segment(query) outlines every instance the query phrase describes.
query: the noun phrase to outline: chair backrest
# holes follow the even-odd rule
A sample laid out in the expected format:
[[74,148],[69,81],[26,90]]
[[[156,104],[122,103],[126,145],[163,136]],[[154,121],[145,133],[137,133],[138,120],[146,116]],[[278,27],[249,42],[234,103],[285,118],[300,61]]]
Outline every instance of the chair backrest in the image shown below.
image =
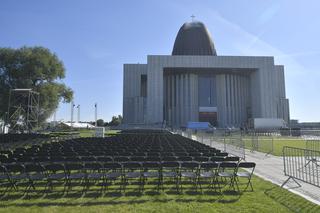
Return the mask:
[[129,161],[129,158],[124,156],[118,156],[120,157],[115,157],[113,158],[114,162],[125,162]]
[[242,162],[238,164],[238,167],[241,168],[255,168],[256,164],[257,163],[251,162]]
[[191,161],[194,159],[190,156],[181,156],[176,159],[179,161]]
[[96,158],[92,156],[82,156],[81,159],[81,161],[83,161],[86,162],[84,161],[91,162],[96,161]]
[[219,166],[220,169],[227,169],[225,168],[230,169],[236,169],[238,166],[238,164],[233,162],[221,162]]
[[180,164],[180,168],[183,170],[195,170],[199,168],[199,163],[197,162],[183,162]]
[[194,160],[200,162],[207,162],[209,159],[209,157],[202,156],[200,157],[194,157]]
[[224,162],[225,161],[225,157],[219,156],[221,157],[218,157],[214,156],[216,157],[212,157],[209,159],[213,162]]
[[213,162],[203,162],[202,164],[201,162],[200,168],[204,170],[208,170],[217,169],[219,168],[219,163]]
[[65,168],[63,164],[52,163],[52,164],[45,165],[45,169],[50,172],[53,173],[60,172],[62,172],[60,171],[65,172]]
[[106,170],[122,170],[122,164],[117,162],[111,163],[112,162],[108,162],[103,164],[103,168]]
[[158,162],[143,162],[142,166],[144,170],[155,169],[160,170],[161,168],[161,164]]
[[0,174],[7,174],[7,170],[5,166],[0,165]]
[[165,161],[161,163],[162,168],[164,169],[168,168],[169,169],[178,169],[180,167],[180,163],[176,161]]
[[140,170],[141,168],[141,163],[135,162],[126,162],[122,164],[124,170]]
[[177,159],[177,157],[175,156],[164,156],[163,158],[162,156],[162,161],[176,161]]
[[147,157],[146,156],[145,161],[154,162],[160,162],[161,160],[161,158],[159,157],[153,156],[149,156],[151,157]]
[[25,168],[23,164],[8,164],[5,166],[8,173],[23,173],[25,170]]
[[237,162],[239,162],[240,158],[235,156],[228,156],[226,157],[225,157],[224,161]]
[[217,152],[216,154],[215,152],[215,156],[219,156],[223,157],[228,156],[228,153],[221,152]]
[[43,166],[39,164],[25,164],[25,172],[30,173],[43,173],[45,170]]
[[141,162],[145,161],[145,157],[143,156],[131,156],[130,159],[132,161]]
[[102,165],[100,163],[96,162],[86,162],[84,165],[84,167],[86,170],[97,171],[102,169]]
[[113,162],[113,158],[111,157],[99,156],[98,158],[97,156],[97,161],[104,162]]

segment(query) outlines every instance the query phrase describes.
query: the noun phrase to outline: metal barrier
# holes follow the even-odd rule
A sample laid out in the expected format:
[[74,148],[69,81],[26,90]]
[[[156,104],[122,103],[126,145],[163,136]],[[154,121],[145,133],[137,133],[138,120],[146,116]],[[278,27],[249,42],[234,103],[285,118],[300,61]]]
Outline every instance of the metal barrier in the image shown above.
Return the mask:
[[231,136],[226,136],[224,132],[218,132],[210,133],[202,131],[197,131],[195,135],[191,134],[193,133],[189,131],[182,131],[181,135],[197,141],[201,143],[224,151],[236,156],[240,157],[241,159],[245,159],[245,143],[242,139],[241,135],[233,133]]
[[241,157],[239,158],[245,159],[245,143],[241,136],[235,137],[237,136],[232,136],[228,137],[225,137],[224,140],[224,151],[236,156]]
[[281,187],[282,187],[291,179],[295,181],[300,187],[301,185],[296,181],[299,180],[311,184],[315,186],[320,187],[320,163],[319,165],[320,159],[320,151],[290,147],[284,146],[283,150],[284,172],[285,176],[288,176],[288,179],[283,183]]
[[309,139],[306,139],[306,149],[318,151],[320,151],[320,142],[319,138],[318,140]]
[[273,138],[271,137],[266,137],[252,136],[251,141],[251,143],[248,141],[247,140],[245,144],[247,149],[248,149],[252,152],[257,151],[266,153],[266,155],[270,154],[272,153],[274,149],[273,142]]

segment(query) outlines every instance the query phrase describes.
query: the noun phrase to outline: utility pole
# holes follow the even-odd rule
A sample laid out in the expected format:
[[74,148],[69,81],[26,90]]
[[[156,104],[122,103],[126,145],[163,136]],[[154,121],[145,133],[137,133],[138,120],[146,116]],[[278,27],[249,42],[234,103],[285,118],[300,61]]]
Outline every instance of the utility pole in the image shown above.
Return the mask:
[[77,121],[79,124],[80,120],[80,104],[78,104],[77,107]]
[[97,127],[97,103],[95,103],[95,127]]
[[73,113],[75,105],[73,101],[71,103],[71,129],[73,126]]

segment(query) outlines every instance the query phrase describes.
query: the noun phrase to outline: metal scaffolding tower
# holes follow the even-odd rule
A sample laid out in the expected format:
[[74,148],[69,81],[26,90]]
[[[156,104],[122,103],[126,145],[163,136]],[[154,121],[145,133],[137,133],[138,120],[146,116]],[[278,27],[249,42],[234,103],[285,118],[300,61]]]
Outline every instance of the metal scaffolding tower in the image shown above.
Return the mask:
[[34,91],[31,89],[11,89],[9,94],[8,115],[8,119],[7,123],[10,123],[10,131],[21,132],[30,132],[34,128],[38,126],[39,108],[39,93]]

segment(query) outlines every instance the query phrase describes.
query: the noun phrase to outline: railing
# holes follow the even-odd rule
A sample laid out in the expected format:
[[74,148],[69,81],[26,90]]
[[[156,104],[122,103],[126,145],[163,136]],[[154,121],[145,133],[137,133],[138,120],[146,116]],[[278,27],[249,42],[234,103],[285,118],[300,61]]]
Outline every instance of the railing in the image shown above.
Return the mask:
[[257,151],[266,153],[266,155],[270,154],[272,153],[274,149],[273,142],[273,138],[271,137],[261,137],[253,135],[251,138],[252,139],[247,139],[245,142],[245,147],[251,151],[252,152],[253,152]]
[[[238,131],[238,133],[233,132],[232,134],[227,134],[226,136],[225,132],[217,132],[217,131],[213,133],[200,131],[197,131],[194,138],[199,142],[219,149],[229,153],[235,156],[237,156],[241,158],[241,159],[245,159],[245,143],[242,139],[241,135]],[[182,135],[187,135],[187,133],[182,133]]]
[[284,146],[283,150],[284,172],[285,176],[288,176],[288,179],[283,183],[281,187],[282,187],[291,179],[295,181],[300,187],[301,185],[296,181],[299,180],[311,184],[315,186],[320,187],[320,177],[319,179],[320,171],[320,151],[290,147]]
[[241,139],[243,138],[240,136],[226,136],[224,139],[224,151],[225,151],[232,154],[233,155],[237,156],[243,159],[245,159],[245,141]]

